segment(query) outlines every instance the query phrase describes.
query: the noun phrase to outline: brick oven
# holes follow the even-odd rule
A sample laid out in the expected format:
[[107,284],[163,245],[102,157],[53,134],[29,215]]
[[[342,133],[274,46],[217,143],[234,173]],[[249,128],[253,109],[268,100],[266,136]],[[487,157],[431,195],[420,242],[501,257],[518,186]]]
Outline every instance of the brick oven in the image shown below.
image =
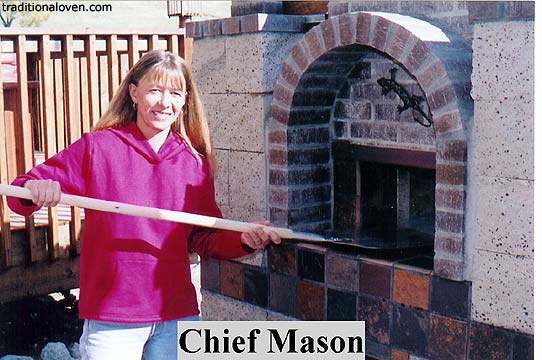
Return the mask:
[[[280,320],[296,318],[306,320],[365,320],[368,358],[385,359],[445,359],[488,358],[519,359],[532,350],[532,285],[527,278],[518,281],[531,289],[522,288],[522,306],[515,302],[513,319],[504,320],[486,306],[509,301],[492,291],[493,285],[483,272],[487,248],[484,244],[485,212],[498,212],[479,205],[487,176],[499,177],[480,169],[480,150],[487,144],[474,120],[482,102],[474,85],[480,84],[485,63],[473,58],[473,48],[490,36],[472,24],[489,11],[487,7],[468,6],[463,2],[444,2],[429,7],[425,2],[367,2],[373,5],[343,2],[329,5],[328,15],[282,15],[280,2],[233,2],[231,18],[189,23],[187,31],[194,39],[193,69],[208,110],[218,165],[216,177],[217,199],[226,217],[251,221],[267,216],[275,225],[352,239],[366,249],[286,242],[261,254],[234,261],[207,261],[202,264],[203,318],[218,320]],[[505,255],[522,254],[527,260],[533,253],[511,246]],[[528,19],[530,8],[517,7],[515,11]],[[391,81],[399,87],[393,92],[382,85]],[[513,11],[508,8],[500,15],[512,17]],[[529,268],[530,261],[517,264]],[[488,268],[488,274],[501,271]]]
[[[432,219],[427,219],[426,227],[435,224],[429,235],[435,238],[436,254],[435,269],[450,279],[462,279],[462,258],[465,167],[466,153],[464,124],[472,115],[473,108],[470,96],[470,50],[461,41],[448,38],[444,33],[424,22],[413,23],[412,19],[404,16],[361,13],[343,15],[333,18],[310,30],[299,43],[294,46],[279,75],[270,114],[275,123],[269,131],[270,212],[272,221],[311,231],[340,227],[340,222],[356,220],[343,217],[356,212],[355,200],[343,192],[343,182],[377,180],[373,187],[359,189],[368,193],[381,193],[374,186],[394,187],[392,203],[386,206],[396,214],[375,213],[373,217],[397,221],[409,206],[415,205],[416,200],[397,209],[402,196],[409,196],[407,191],[397,191],[398,187],[404,186],[410,174],[424,173],[423,179],[433,183],[434,202],[425,209]],[[377,79],[389,77],[389,69],[397,69],[397,79],[415,95],[422,97],[433,120],[433,127],[423,127],[415,120],[411,109],[399,114],[396,107],[401,105],[396,94],[383,95]],[[298,178],[297,173],[308,166],[314,171],[329,172],[329,184],[310,181],[289,186],[280,177]],[[416,164],[431,171],[414,172],[403,166],[390,169],[394,166]],[[436,41],[424,41],[424,33],[433,36],[440,31],[442,37]],[[370,199],[361,199],[358,205],[362,214],[369,205]],[[363,157],[364,162],[356,162],[355,157],[345,158],[346,153]],[[372,174],[355,180],[355,174],[360,171]],[[392,176],[393,184],[375,184]],[[294,194],[311,193],[314,201]],[[446,67],[455,69],[452,79],[447,73]],[[381,179],[373,178],[378,173]]]

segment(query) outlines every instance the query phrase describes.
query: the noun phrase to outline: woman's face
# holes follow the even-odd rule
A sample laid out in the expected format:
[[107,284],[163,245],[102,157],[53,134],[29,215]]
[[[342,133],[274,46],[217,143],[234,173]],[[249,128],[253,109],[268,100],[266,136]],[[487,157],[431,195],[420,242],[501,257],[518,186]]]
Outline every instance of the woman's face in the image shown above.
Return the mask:
[[165,130],[169,131],[170,127],[179,116],[186,100],[186,92],[180,89],[176,89],[168,87],[147,79],[141,79],[138,85],[130,84],[129,89],[132,100],[137,107],[137,125],[148,139]]

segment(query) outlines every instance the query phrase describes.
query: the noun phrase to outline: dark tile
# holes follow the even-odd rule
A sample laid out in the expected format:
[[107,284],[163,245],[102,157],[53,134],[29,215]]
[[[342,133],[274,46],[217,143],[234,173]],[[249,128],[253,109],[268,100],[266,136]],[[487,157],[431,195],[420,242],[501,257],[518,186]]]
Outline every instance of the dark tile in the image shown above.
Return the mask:
[[431,297],[430,310],[443,315],[468,320],[469,316],[470,293],[471,285],[469,282],[458,282],[445,279],[435,276],[431,277]]
[[464,360],[466,356],[466,346],[467,324],[466,322],[431,314],[430,319],[429,353],[430,357],[440,360]]
[[297,257],[298,271],[298,275],[303,279],[311,280],[320,282],[324,282],[325,268],[325,259],[324,254],[300,249],[298,249]]
[[390,344],[390,314],[391,306],[388,300],[379,299],[361,296],[359,299],[359,320],[365,321],[366,338],[385,344]]
[[270,308],[281,313],[292,316],[295,316],[296,312],[296,281],[294,277],[272,273],[270,275]]
[[353,294],[337,290],[331,289],[327,289],[327,320],[346,320],[355,321],[357,309],[356,304],[356,296]]
[[220,293],[221,284],[220,269],[220,261],[213,259],[208,259],[200,262],[201,286],[202,288],[208,290]]
[[393,300],[395,302],[423,309],[428,309],[429,305],[429,287],[430,279],[429,275],[425,274],[402,270],[400,269],[394,269],[393,284]]
[[297,318],[304,320],[324,320],[324,312],[325,290],[323,286],[299,280],[297,288]]
[[509,359],[510,337],[508,333],[501,329],[483,324],[472,322],[470,330],[469,351],[469,360],[485,360],[490,359],[492,360]]
[[290,275],[296,275],[295,264],[295,247],[284,243],[279,246],[270,246],[268,254],[269,254],[269,261],[271,270],[274,272]]
[[244,300],[249,303],[265,308],[269,307],[268,306],[268,300],[269,286],[267,274],[259,268],[246,267],[243,274],[244,282]]
[[239,299],[243,299],[243,276],[242,265],[239,263],[231,261],[222,261],[220,265],[221,289],[221,294],[229,296]]
[[370,340],[366,340],[366,360],[368,360],[375,359],[373,360],[389,359],[390,357],[390,347],[386,345],[375,342]]
[[326,269],[327,271],[327,278],[326,276],[327,285],[331,285],[343,289],[357,292],[359,283],[358,261],[352,257],[341,256],[333,254],[328,254]]
[[410,351],[423,356],[427,353],[429,322],[428,312],[413,308],[400,305],[395,305],[393,308],[392,322],[390,336],[391,344],[395,347]]
[[513,360],[534,360],[534,340],[533,336],[518,334],[516,334],[513,339]]
[[390,299],[391,289],[391,276],[392,272],[390,267],[379,265],[362,262],[360,264],[360,278],[359,285],[360,293],[371,295],[387,299]]

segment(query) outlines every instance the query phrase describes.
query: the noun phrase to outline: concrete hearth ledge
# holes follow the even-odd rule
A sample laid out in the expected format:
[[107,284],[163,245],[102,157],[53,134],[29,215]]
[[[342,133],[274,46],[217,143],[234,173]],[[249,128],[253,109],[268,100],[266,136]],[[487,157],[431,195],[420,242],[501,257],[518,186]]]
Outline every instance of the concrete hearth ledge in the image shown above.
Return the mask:
[[212,292],[202,289],[201,291],[202,295],[201,314],[202,320],[209,321],[294,321],[299,319],[290,317],[280,313],[275,312],[244,302]]

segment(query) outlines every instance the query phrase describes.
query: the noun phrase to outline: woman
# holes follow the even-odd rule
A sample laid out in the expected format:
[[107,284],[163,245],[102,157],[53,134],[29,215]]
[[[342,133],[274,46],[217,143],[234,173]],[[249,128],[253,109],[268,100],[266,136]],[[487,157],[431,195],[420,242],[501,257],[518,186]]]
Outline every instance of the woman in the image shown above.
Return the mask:
[[[56,206],[61,192],[120,202],[219,217],[221,213],[215,201],[212,171],[213,163],[208,127],[199,96],[187,64],[182,58],[166,51],[150,51],[130,70],[95,129],[49,160],[14,180],[12,184],[28,188],[32,194],[32,204],[12,197],[7,200],[11,209],[23,215],[29,215],[43,206]],[[80,264],[80,317],[85,319],[80,345],[83,359],[177,359],[177,320],[196,320],[199,312],[194,288],[190,276],[188,252],[195,251],[203,258],[236,258],[265,247],[269,242],[280,243],[280,237],[275,233],[266,234],[261,228],[242,234],[229,231],[198,228],[189,225],[90,210],[86,210]]]

